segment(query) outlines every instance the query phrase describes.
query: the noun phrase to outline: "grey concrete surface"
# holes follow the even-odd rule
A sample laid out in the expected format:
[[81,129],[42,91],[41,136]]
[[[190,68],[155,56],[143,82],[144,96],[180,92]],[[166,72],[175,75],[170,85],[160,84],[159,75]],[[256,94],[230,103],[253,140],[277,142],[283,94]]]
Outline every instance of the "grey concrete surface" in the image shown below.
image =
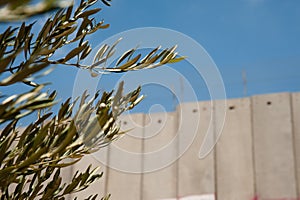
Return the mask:
[[[97,168],[95,167],[100,167],[99,172],[103,172],[103,176],[95,182],[92,184],[86,189],[77,193],[74,193],[70,195],[70,199],[74,199],[76,196],[78,200],[82,200],[94,194],[98,194],[98,197],[102,197],[108,195],[105,191],[105,184],[107,172],[106,166],[100,162],[99,161],[96,156],[90,155],[86,155],[77,163],[75,165],[72,170],[74,174],[78,169],[80,172],[84,172],[91,163],[92,165],[92,169]],[[99,153],[104,152],[102,153],[106,154],[107,149],[101,149]]]
[[[144,153],[149,155],[145,155],[143,168],[145,173],[143,177],[142,189],[143,193],[142,199],[145,200],[161,199],[166,198],[171,198],[176,196],[176,184],[177,179],[176,166],[176,161],[170,165],[164,166],[166,160],[176,156],[177,151],[176,146],[169,148],[164,149],[168,143],[172,142],[176,133],[176,113],[165,113],[163,114],[153,114],[150,116],[146,116],[145,124],[146,128],[145,127]],[[155,153],[159,151],[162,153]]]
[[[208,132],[209,137],[214,137],[213,128],[209,129],[213,124],[212,119],[212,115],[213,109],[210,101],[206,102],[192,103],[185,103],[180,105],[177,109],[178,114],[182,117],[180,123],[179,133],[180,137],[179,148],[183,154],[178,161],[178,196],[180,197],[201,194],[215,194],[214,162],[214,153],[212,152],[206,157],[204,159],[200,159],[199,156],[200,148],[203,142],[205,136]],[[184,148],[188,142],[192,142],[188,148],[189,149],[184,149]],[[192,140],[189,138],[194,138]]]
[[[107,187],[107,192],[111,194],[111,200],[128,199],[133,200],[137,200],[141,199],[141,180],[142,160],[142,143],[144,116],[143,114],[134,114],[130,115],[126,115],[121,118],[122,130],[125,131],[132,130],[114,142],[110,145],[109,152],[109,164],[114,168],[109,168],[108,172]],[[126,152],[130,152],[133,156],[139,154],[141,155],[133,158],[124,156],[125,155],[131,155]]]
[[[195,195],[216,194],[216,200],[251,200],[257,195],[259,200],[296,199],[299,193],[300,165],[300,93],[278,93],[280,94],[260,95],[247,98],[227,100],[227,115],[220,139],[214,150],[205,159],[199,159],[199,152],[206,133],[209,132],[209,140],[213,141],[216,129],[222,122],[222,112],[218,111],[221,106],[217,101],[213,101],[214,108],[213,110],[211,102],[204,102],[184,103],[178,106],[176,112],[168,113],[157,113],[149,115],[143,114],[132,114],[124,117],[121,122],[122,128],[126,130],[135,127],[129,134],[114,142],[114,146],[119,148],[102,149],[102,156],[100,160],[109,161],[110,169],[102,168],[106,174],[100,181],[78,195],[78,200],[83,199],[93,193],[97,192],[101,196],[108,193],[112,194],[111,200],[125,199],[158,200]],[[85,169],[90,162],[97,166],[104,166],[99,161],[99,154],[93,157],[89,156],[85,158],[72,169],[73,173],[78,169]],[[141,155],[132,159],[122,155],[123,150]],[[116,166],[131,171],[139,171],[145,173],[129,173],[116,170]],[[175,158],[184,153],[180,159]],[[186,148],[190,141],[193,142]],[[170,162],[174,158],[174,162]]]
[[295,165],[294,160],[293,141],[291,111],[291,105],[290,94],[286,93],[279,93],[281,94],[261,95],[252,97],[253,115],[254,150],[255,159],[256,187],[257,195],[263,199],[282,199],[287,198],[294,199],[297,197],[296,192]]
[[294,141],[294,149],[296,165],[296,177],[297,191],[297,195],[299,199],[300,197],[300,182],[299,184],[300,176],[300,93],[296,93],[292,94],[292,105],[293,117],[292,121],[293,125]]
[[[255,196],[254,189],[254,174],[253,167],[252,142],[251,112],[250,98],[244,98],[242,99],[236,99],[227,101],[227,107],[226,122],[223,128],[222,134],[217,144],[216,149],[217,190],[217,199],[224,200],[249,200]],[[216,101],[216,123],[222,123],[222,115],[218,115],[219,101]]]

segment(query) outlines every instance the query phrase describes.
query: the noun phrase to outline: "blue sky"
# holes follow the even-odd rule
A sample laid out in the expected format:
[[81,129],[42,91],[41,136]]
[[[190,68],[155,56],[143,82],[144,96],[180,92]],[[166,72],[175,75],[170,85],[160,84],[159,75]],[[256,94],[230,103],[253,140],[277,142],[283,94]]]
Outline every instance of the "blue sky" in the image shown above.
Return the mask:
[[[220,1],[212,0],[208,1],[200,0],[154,0],[150,1],[132,0],[128,1],[118,0],[113,0],[111,7],[103,7],[97,18],[103,19],[112,26],[108,29],[100,31],[90,38],[91,44],[98,44],[110,36],[130,29],[144,27],[162,27],[182,32],[197,41],[209,54],[216,64],[222,76],[228,98],[244,97],[243,87],[242,72],[246,71],[247,83],[247,96],[258,94],[280,92],[291,92],[300,91],[300,1],[296,0],[236,0]],[[170,112],[174,106],[174,100],[170,89],[148,85],[143,87],[143,92],[148,97],[134,111],[139,112],[146,112],[154,104],[159,104]],[[77,69],[58,66],[48,79],[54,82],[50,88],[57,89],[61,100],[71,96]],[[193,69],[186,66],[182,68],[185,62],[174,65],[174,69],[185,75],[190,81],[197,94],[198,100],[206,100],[210,98],[203,80],[193,76]],[[100,89],[110,89],[121,75],[111,75],[103,79],[106,81],[99,86]],[[190,101],[189,96],[183,96],[184,101]]]

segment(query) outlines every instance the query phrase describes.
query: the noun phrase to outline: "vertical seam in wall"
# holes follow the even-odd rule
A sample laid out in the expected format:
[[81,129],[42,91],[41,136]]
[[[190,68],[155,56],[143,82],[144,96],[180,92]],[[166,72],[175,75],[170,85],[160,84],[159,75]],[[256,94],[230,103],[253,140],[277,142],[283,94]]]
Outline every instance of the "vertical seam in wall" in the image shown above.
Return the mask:
[[109,175],[110,167],[109,169],[110,163],[110,145],[108,145],[106,154],[107,154],[106,160],[107,158],[106,173],[104,175],[105,180],[104,183],[104,195],[108,195],[108,189]]
[[249,97],[250,99],[250,107],[251,123],[251,136],[252,148],[251,146],[252,152],[252,163],[253,179],[253,188],[254,196],[256,197],[258,195],[257,192],[257,185],[256,174],[256,170],[255,153],[255,149],[254,128],[254,110],[253,97]]
[[177,158],[175,162],[176,162],[175,166],[176,174],[175,180],[176,184],[175,188],[176,198],[177,200],[179,197],[179,167],[179,163],[180,157],[179,159],[180,142],[180,134],[179,130],[180,124],[179,112],[176,108],[175,111],[175,118],[174,122],[175,122],[174,126],[174,130],[175,134],[174,137],[178,136],[178,138],[176,142],[176,158]]
[[[74,169],[75,165],[71,165],[69,173],[70,182],[71,181],[74,173]],[[68,195],[67,198],[69,200],[70,200],[74,197],[72,197],[72,193]]]
[[[214,174],[214,187],[215,199],[218,200],[218,192],[217,175],[218,175],[217,172],[217,141],[213,150],[213,158]],[[216,101],[212,101],[212,114],[213,132],[214,141],[216,141],[216,130],[217,118],[216,105]]]
[[295,180],[296,194],[298,199],[299,197],[299,193],[298,189],[299,184],[297,174],[297,163],[296,146],[296,135],[294,125],[294,113],[293,102],[292,93],[289,93],[290,103],[291,122],[292,136],[293,153],[294,163],[294,174]]
[[141,168],[140,185],[140,200],[143,200],[144,198],[144,192],[143,194],[144,186],[144,161],[145,145],[145,122],[146,124],[145,119],[145,114],[142,114],[142,134],[141,155],[142,153],[141,158]]
[[[176,107],[176,96],[173,92],[173,108],[176,114],[176,119],[174,120],[175,124],[175,129],[174,131],[178,134],[178,138],[176,146],[176,154],[177,158],[175,162],[176,162],[175,168],[176,172],[176,189],[175,187],[176,199],[180,198],[179,197],[179,160],[180,144],[180,128],[179,121],[181,121],[181,118],[178,118],[182,116],[182,108],[184,107],[183,103],[184,95],[184,90],[183,85],[182,78],[180,78],[180,88],[179,105],[178,103]],[[176,138],[176,133],[175,136]],[[177,109],[178,108],[180,109]]]

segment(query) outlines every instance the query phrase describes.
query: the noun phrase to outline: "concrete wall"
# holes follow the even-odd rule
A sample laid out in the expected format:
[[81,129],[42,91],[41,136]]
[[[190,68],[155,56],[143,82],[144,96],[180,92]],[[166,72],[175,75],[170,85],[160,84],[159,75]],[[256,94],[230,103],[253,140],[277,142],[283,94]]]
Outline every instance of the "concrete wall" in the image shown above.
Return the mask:
[[[136,127],[131,132],[97,154],[85,158],[72,169],[73,173],[78,169],[85,169],[90,162],[95,166],[102,166],[104,177],[87,190],[80,193],[77,199],[83,199],[93,193],[97,193],[102,196],[111,192],[111,200],[127,199],[135,200],[170,199],[183,199],[188,196],[192,196],[196,199],[241,200],[294,200],[299,199],[300,161],[300,93],[281,93],[277,94],[260,95],[246,98],[227,100],[225,123],[223,122],[223,101],[184,103],[178,106],[175,112],[170,113],[140,114],[133,114],[122,117],[121,122],[123,131]],[[199,152],[204,140],[213,143],[217,135],[217,127],[223,126],[222,133],[215,148],[204,158],[199,159]],[[64,175],[68,176],[69,172]]]
[[252,97],[253,120],[254,152],[257,195],[265,199],[282,199],[287,198],[294,199],[297,197],[296,186],[295,159],[293,142],[291,102],[290,94],[286,93],[276,94]]
[[[227,200],[233,200],[252,199],[255,195],[254,185],[253,154],[252,148],[253,144],[252,138],[251,115],[251,106],[249,97],[244,99],[240,99],[230,100],[228,103],[228,107],[226,119],[221,137],[216,148],[217,191],[217,195],[218,199]],[[217,114],[216,119],[217,123],[222,123]],[[218,102],[216,105],[216,111],[218,108]]]

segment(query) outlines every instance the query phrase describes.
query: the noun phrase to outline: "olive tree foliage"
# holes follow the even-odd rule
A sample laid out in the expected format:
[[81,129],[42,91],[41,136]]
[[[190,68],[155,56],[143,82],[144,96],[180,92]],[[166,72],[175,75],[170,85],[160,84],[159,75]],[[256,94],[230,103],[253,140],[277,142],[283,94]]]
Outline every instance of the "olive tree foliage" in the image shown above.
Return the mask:
[[[106,66],[106,62],[114,53],[119,40],[114,44],[110,45],[106,44],[99,49],[92,64],[87,66],[80,63],[90,54],[92,47],[85,37],[109,26],[102,21],[98,22],[92,17],[102,10],[94,5],[98,0],[81,0],[77,7],[72,4],[63,4],[64,8],[54,0],[42,1],[34,5],[29,1],[9,0],[1,0],[0,4],[7,14],[1,14],[1,21],[19,20],[55,9],[53,15],[46,20],[38,32],[32,30],[34,23],[28,24],[24,22],[17,27],[8,26],[0,35],[0,89],[21,83],[28,85],[28,91],[10,96],[0,93],[0,199],[65,199],[66,195],[83,190],[103,175],[98,169],[89,165],[85,171],[77,171],[70,182],[63,182],[61,175],[61,170],[76,163],[84,156],[94,152],[107,145],[123,133],[117,122],[118,116],[127,110],[131,109],[142,100],[141,87],[127,94],[123,94],[123,82],[115,91],[92,94],[84,93],[74,101],[70,98],[62,102],[58,110],[51,108],[58,103],[56,96],[56,91],[45,91],[45,83],[38,83],[38,77],[46,75],[49,68],[54,65],[71,66],[89,70],[92,76],[102,73],[113,73],[152,68],[168,63],[178,62],[183,59],[175,53],[176,46],[161,50],[157,47],[144,56],[136,53],[136,49],[130,49],[119,58],[114,67],[110,68]],[[23,128],[19,128],[19,121],[31,114],[35,115],[37,119]],[[59,57],[54,53],[61,48],[67,49],[65,55]],[[98,195],[91,195],[86,199],[96,199]],[[106,5],[110,5],[110,0],[101,0]],[[32,5],[34,9],[30,9]]]

